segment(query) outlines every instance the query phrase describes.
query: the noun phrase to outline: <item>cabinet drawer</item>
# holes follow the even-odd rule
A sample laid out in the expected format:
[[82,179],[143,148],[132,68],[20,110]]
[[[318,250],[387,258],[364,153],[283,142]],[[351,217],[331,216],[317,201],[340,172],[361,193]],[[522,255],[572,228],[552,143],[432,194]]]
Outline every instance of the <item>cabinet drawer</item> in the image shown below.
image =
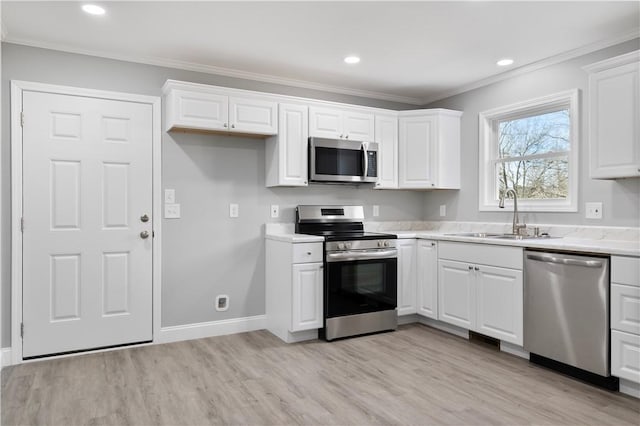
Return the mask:
[[613,256],[611,259],[611,281],[615,283],[636,286],[640,286],[640,258]]
[[300,263],[319,262],[323,261],[323,243],[299,243],[297,244],[293,244],[293,263]]
[[616,331],[611,331],[611,375],[632,381],[636,383],[640,383],[640,336],[632,334]]
[[640,334],[640,287],[616,284],[611,284],[611,328],[617,330],[631,333]]
[[521,247],[511,247],[483,244],[465,243],[449,242],[443,241],[439,243],[438,259],[445,259],[468,263],[496,266],[506,268],[522,270],[523,266],[523,252]]

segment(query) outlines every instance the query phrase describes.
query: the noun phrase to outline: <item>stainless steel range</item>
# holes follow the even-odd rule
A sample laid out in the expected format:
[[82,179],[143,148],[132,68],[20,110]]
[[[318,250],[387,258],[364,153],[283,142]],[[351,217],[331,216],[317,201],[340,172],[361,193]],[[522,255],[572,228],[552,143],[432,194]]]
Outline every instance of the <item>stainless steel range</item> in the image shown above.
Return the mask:
[[296,233],[319,235],[324,236],[324,327],[320,332],[320,336],[328,340],[357,335],[397,329],[397,264],[396,235],[389,234],[365,232],[363,223],[364,217],[364,210],[362,206],[321,206],[301,205],[296,208]]

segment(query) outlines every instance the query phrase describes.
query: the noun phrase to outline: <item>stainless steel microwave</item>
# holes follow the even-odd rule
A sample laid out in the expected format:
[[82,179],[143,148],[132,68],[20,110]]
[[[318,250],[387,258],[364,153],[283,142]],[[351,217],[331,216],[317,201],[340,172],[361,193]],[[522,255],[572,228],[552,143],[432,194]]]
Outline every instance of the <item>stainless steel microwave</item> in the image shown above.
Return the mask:
[[374,142],[366,142],[310,137],[309,142],[309,181],[314,182],[352,183],[373,182],[377,181],[378,144]]

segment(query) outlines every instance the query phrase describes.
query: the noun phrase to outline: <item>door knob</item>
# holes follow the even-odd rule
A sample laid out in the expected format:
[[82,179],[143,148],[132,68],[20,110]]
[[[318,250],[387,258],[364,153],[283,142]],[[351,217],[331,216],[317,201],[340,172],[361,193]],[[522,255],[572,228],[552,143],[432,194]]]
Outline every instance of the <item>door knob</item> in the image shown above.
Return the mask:
[[147,231],[143,231],[140,233],[140,237],[143,239],[147,239],[149,236],[149,232]]
[[141,222],[145,223],[149,221],[149,216],[147,214],[143,214],[140,218]]

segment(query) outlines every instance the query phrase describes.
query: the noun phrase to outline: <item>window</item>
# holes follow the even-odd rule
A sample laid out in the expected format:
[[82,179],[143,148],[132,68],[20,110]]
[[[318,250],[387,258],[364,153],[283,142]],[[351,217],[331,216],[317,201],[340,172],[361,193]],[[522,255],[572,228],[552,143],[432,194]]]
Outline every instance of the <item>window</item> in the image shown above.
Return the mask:
[[[578,147],[579,136],[578,109],[578,89],[569,91],[479,113],[480,128],[479,177],[479,210],[484,211],[498,210],[499,197],[508,189],[513,189],[517,192],[519,209],[526,211],[577,211]],[[512,200],[506,200],[505,204],[512,204]]]

